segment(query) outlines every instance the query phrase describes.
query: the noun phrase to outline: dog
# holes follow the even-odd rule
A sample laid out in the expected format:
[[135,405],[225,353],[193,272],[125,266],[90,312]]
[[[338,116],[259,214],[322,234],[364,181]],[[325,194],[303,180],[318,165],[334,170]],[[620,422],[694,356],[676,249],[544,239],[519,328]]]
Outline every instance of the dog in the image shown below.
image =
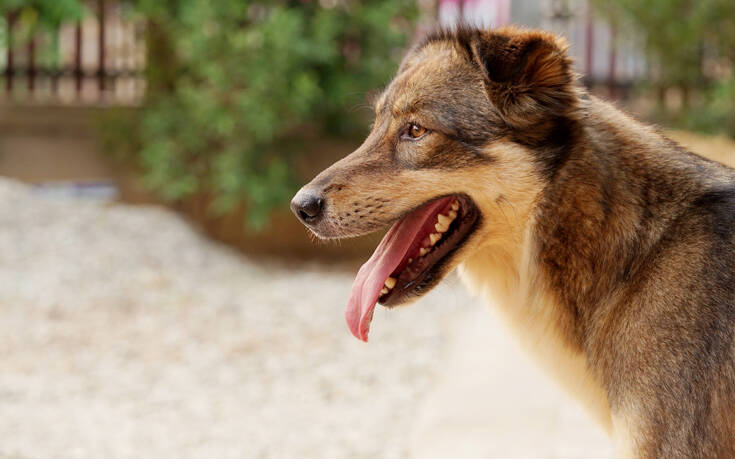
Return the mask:
[[491,30],[461,27],[433,32],[405,55],[394,79],[375,100],[375,123],[359,149],[327,168],[296,194],[290,208],[318,238],[347,238],[391,227],[355,278],[345,315],[351,333],[366,342],[375,303],[391,307],[410,303],[425,294],[454,268],[471,292],[489,298],[534,357],[570,391],[609,432],[621,457],[652,458],[735,458],[735,170],[690,153],[657,131],[588,93],[579,83],[563,39],[542,31],[510,27]]

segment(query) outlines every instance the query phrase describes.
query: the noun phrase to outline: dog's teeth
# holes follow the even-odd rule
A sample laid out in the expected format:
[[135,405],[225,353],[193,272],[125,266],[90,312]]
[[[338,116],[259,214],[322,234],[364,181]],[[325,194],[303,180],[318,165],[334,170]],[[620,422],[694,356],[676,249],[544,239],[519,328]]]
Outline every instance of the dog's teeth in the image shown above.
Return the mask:
[[451,211],[450,211],[448,215],[451,220],[452,220],[456,219],[457,215],[457,211],[453,210]]
[[[447,231],[451,223],[454,219],[450,216],[446,216],[440,213],[437,217],[438,221],[439,222],[435,224],[435,228],[438,232],[442,233]],[[456,219],[456,211],[455,213],[455,217]],[[451,211],[450,214],[451,216]]]
[[385,280],[384,286],[385,285],[388,289],[392,289],[395,286],[397,281],[395,278],[389,277]]
[[420,256],[422,256],[426,255],[429,251],[429,249],[427,248],[421,248],[419,252]]
[[387,287],[383,287],[380,292],[380,294],[385,294],[389,292],[390,291]]
[[432,246],[433,245],[435,245],[441,238],[441,234],[439,233],[433,233],[429,235]]
[[455,200],[451,205],[451,209],[454,211],[458,211],[459,207],[459,204],[457,200]]

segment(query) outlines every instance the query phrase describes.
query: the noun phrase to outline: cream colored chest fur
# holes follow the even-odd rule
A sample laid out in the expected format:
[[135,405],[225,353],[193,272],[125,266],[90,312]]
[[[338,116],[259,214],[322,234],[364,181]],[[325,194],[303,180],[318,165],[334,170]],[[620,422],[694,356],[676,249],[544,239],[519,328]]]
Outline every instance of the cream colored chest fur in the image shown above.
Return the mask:
[[573,348],[565,342],[560,317],[561,310],[553,296],[545,287],[533,260],[533,251],[527,237],[522,243],[484,248],[469,256],[458,268],[460,277],[472,293],[482,296],[490,306],[496,308],[521,345],[570,395],[583,403],[591,415],[610,433],[612,426],[609,406],[605,392],[589,371],[586,359],[583,353]]

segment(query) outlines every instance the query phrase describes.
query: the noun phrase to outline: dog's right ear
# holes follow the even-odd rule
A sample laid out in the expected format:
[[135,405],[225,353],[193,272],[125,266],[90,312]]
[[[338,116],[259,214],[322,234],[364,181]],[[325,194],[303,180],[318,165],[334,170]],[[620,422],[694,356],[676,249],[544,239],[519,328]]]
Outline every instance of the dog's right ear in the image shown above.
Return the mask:
[[472,35],[466,43],[466,48],[475,62],[481,69],[485,78],[485,86],[490,100],[511,124],[524,124],[550,113],[562,115],[575,106],[576,99],[573,88],[575,76],[571,69],[571,60],[566,54],[567,46],[564,40],[551,34],[539,31],[533,31],[511,27],[506,27],[490,31],[478,31]]

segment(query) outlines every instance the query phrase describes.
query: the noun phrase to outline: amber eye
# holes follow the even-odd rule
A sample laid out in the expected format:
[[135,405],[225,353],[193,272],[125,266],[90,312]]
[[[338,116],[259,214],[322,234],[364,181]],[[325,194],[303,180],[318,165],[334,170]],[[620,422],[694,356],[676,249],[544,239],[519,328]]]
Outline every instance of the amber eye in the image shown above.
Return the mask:
[[415,140],[423,136],[427,131],[427,129],[414,123],[410,123],[407,127],[405,131],[403,136],[412,140]]

